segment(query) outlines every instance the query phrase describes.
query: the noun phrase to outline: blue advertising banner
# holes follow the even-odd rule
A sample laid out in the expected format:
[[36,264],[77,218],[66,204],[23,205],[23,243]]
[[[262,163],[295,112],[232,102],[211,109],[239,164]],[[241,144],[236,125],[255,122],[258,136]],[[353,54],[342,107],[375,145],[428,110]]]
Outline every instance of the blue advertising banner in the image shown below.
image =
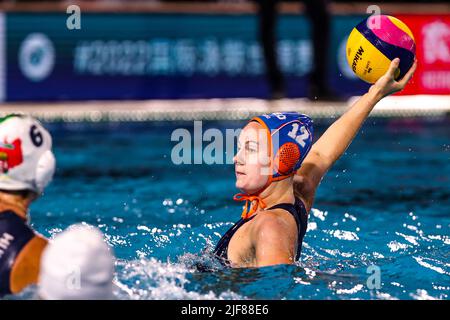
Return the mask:
[[[170,99],[189,98],[268,97],[268,90],[262,53],[257,37],[257,17],[252,15],[152,14],[81,14],[81,29],[69,30],[66,25],[67,15],[62,13],[30,14],[9,13],[5,15],[6,39],[6,101],[84,100],[89,99]],[[288,83],[288,96],[293,97],[306,96],[308,73],[312,69],[313,53],[310,37],[310,25],[306,17],[299,15],[285,15],[280,18],[278,28],[279,40],[278,45],[279,63]],[[330,84],[341,95],[348,96],[362,93],[368,86],[353,75],[345,60],[345,41],[353,26],[362,20],[363,16],[344,17],[338,16],[333,18],[328,70]]]

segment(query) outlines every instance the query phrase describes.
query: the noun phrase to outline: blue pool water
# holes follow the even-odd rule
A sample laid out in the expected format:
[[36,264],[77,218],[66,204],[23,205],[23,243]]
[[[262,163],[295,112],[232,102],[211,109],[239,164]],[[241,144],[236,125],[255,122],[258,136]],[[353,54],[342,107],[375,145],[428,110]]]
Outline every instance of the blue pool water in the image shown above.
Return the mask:
[[[207,254],[227,229],[240,217],[240,204],[233,202],[232,197],[235,192],[233,165],[174,165],[171,161],[171,149],[177,143],[169,141],[172,130],[181,127],[192,130],[192,123],[174,123],[154,122],[135,124],[50,124],[58,166],[54,181],[43,198],[32,206],[31,217],[34,228],[49,238],[71,224],[83,221],[97,226],[104,232],[118,259],[116,271],[117,296],[122,299],[422,299],[427,298],[450,299],[450,120],[432,121],[379,120],[370,119],[345,154],[328,173],[320,185],[310,218],[300,265],[228,270],[219,267]],[[380,289],[366,286],[371,264],[380,267]],[[203,127],[239,128],[244,122],[207,122]],[[199,263],[211,266],[214,272],[199,272],[194,266]],[[320,135],[326,126],[318,125],[316,136]],[[26,298],[34,292],[27,291],[20,298]]]

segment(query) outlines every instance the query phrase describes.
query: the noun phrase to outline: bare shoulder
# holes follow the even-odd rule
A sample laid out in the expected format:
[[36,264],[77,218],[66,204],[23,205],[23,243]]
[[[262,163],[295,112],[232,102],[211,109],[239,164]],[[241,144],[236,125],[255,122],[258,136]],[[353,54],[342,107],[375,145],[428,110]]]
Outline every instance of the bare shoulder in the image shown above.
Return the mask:
[[37,283],[38,275],[40,267],[41,256],[48,243],[46,239],[40,235],[36,235],[26,244],[17,256],[15,261],[12,267],[10,279],[10,285],[12,293],[17,293],[23,290],[28,285]]
[[255,218],[254,223],[252,227],[252,234],[254,239],[263,238],[267,239],[277,237],[284,236],[297,233],[297,228],[295,220],[293,216],[284,210],[280,209],[272,209],[259,214]]

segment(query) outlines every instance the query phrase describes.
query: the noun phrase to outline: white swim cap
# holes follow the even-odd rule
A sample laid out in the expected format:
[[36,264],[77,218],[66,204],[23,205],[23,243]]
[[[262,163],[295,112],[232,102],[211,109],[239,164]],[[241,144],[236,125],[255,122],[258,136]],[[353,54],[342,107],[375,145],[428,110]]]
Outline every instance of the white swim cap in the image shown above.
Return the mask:
[[42,258],[39,279],[39,294],[43,299],[52,300],[100,300],[113,299],[113,290],[114,258],[108,246],[103,239],[103,234],[97,228],[80,224],[68,228],[63,232],[57,235],[44,251]]
[[40,195],[52,179],[55,169],[55,158],[52,152],[52,140],[50,135],[40,122],[29,116],[21,115],[10,115],[0,119],[0,190],[16,191],[27,190],[31,190]]

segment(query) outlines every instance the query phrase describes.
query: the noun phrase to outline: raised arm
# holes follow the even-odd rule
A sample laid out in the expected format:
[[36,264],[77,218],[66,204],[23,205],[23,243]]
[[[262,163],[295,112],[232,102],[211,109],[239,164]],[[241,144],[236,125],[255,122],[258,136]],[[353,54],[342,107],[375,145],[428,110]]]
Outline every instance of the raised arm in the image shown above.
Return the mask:
[[296,195],[302,199],[309,211],[312,206],[316,189],[325,174],[335,161],[339,159],[345,151],[374,107],[382,98],[398,91],[402,90],[411,78],[417,66],[417,61],[400,81],[395,81],[394,76],[395,72],[399,65],[400,60],[397,58],[392,61],[388,70],[375,84],[371,86],[368,92],[364,95],[347,111],[325,131],[318,141],[314,144],[294,178],[294,191]]

